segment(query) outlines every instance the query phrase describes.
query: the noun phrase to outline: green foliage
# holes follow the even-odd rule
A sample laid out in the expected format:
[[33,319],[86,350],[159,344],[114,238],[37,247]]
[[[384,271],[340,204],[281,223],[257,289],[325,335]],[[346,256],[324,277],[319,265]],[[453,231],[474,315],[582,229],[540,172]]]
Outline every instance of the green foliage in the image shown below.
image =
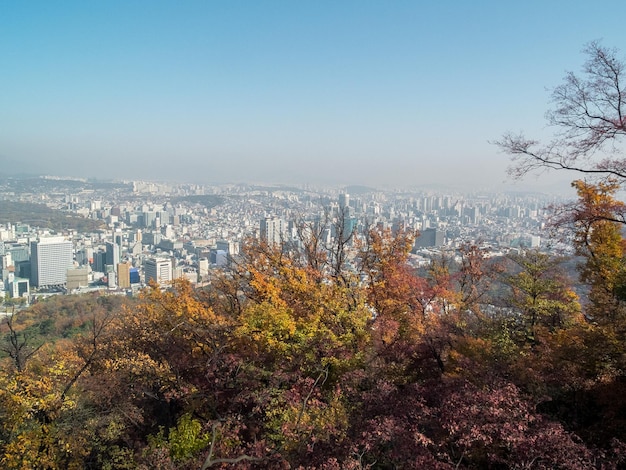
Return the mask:
[[148,436],[148,444],[153,448],[165,448],[169,449],[170,456],[176,461],[180,462],[188,459],[207,447],[211,439],[211,434],[202,432],[202,424],[187,412],[180,417],[176,426],[169,429],[166,437],[163,426],[156,435]]
[[511,288],[510,303],[521,315],[522,324],[527,340],[535,342],[538,329],[545,328],[551,331],[568,326],[580,318],[581,307],[578,301],[578,297],[570,286],[559,268],[559,260],[537,251],[527,251],[522,254],[510,257],[520,271],[518,273],[505,275],[505,281]]

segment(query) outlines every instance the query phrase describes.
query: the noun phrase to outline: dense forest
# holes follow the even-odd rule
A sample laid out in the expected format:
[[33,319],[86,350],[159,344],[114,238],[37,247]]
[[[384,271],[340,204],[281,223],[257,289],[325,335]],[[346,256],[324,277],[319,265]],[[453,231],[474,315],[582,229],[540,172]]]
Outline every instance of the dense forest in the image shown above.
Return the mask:
[[181,280],[164,291],[153,285],[136,300],[96,296],[51,298],[1,320],[0,467],[11,469],[206,469],[210,468],[325,469],[614,469],[626,467],[626,244],[622,236],[626,207],[616,196],[626,179],[624,162],[613,159],[592,160],[604,146],[626,133],[621,74],[624,68],[611,51],[592,43],[583,79],[571,74],[555,92],[554,124],[572,130],[543,147],[521,136],[506,135],[499,144],[515,157],[516,174],[544,168],[560,168],[584,174],[587,179],[574,181],[578,199],[555,214],[554,223],[575,248],[584,295],[577,294],[558,257],[532,250],[495,261],[471,243],[451,255],[434,258],[427,270],[418,272],[408,263],[415,232],[374,227],[359,236],[339,237],[330,249],[320,243],[323,226],[302,224],[300,244],[273,247],[249,239],[236,263],[213,277],[210,286],[197,291]]

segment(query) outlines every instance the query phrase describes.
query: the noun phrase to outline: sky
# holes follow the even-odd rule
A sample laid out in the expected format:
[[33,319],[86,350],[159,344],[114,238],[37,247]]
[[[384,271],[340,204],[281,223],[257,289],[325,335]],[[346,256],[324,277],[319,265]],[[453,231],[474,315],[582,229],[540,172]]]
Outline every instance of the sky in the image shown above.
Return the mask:
[[507,178],[508,158],[491,143],[507,131],[547,136],[544,116],[550,105],[550,88],[560,84],[567,70],[578,71],[586,58],[580,51],[593,39],[626,52],[626,2],[613,0],[469,1],[334,0],[296,1],[209,0],[197,1],[0,1],[0,173],[22,172],[81,177],[200,182],[258,182],[284,184],[355,184],[395,187],[444,185],[475,188],[567,185],[573,175],[543,175],[517,183]]

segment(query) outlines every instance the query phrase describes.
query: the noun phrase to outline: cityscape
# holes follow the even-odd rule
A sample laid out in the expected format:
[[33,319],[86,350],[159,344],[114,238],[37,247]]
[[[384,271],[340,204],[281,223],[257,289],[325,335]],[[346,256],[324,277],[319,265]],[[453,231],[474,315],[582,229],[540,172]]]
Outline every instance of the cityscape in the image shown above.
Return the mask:
[[401,227],[418,233],[409,260],[415,267],[427,265],[434,256],[451,256],[466,243],[474,244],[492,256],[500,257],[529,248],[562,254],[572,247],[551,236],[547,227],[553,206],[563,201],[560,197],[530,193],[473,194],[414,191],[384,191],[366,187],[327,188],[238,185],[206,186],[194,184],[172,184],[138,181],[101,184],[84,180],[43,177],[27,179],[10,178],[0,182],[0,200],[42,204],[64,216],[82,217],[94,222],[98,228],[91,231],[63,228],[54,229],[29,220],[29,215],[4,223],[0,231],[2,262],[3,296],[21,299],[27,304],[37,297],[55,294],[94,291],[133,295],[152,281],[164,287],[174,279],[183,278],[198,286],[210,280],[210,271],[225,267],[238,256],[241,244],[250,237],[275,245],[302,244],[303,226],[321,225],[322,244],[329,251],[339,237],[349,238],[352,261],[358,256],[357,241],[373,226],[391,229]]

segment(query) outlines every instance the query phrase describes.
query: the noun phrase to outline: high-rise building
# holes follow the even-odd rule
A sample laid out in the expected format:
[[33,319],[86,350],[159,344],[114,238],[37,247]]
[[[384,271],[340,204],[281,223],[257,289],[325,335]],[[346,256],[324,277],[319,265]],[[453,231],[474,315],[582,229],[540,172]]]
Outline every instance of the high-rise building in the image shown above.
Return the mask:
[[338,200],[339,204],[339,209],[341,210],[349,206],[350,201],[350,197],[348,193],[341,193],[339,196]]
[[126,263],[118,263],[117,266],[117,276],[118,286],[121,288],[126,289],[131,287],[130,276],[130,264]]
[[139,284],[140,282],[140,276],[138,268],[130,268],[129,273],[130,281],[131,285],[134,284]]
[[12,257],[13,262],[16,263],[22,261],[28,261],[29,257],[28,246],[25,244],[11,243],[7,246],[5,246],[5,253],[10,253]]
[[71,241],[67,241],[64,237],[50,237],[48,238],[42,238],[38,241],[31,243],[31,284],[37,287],[56,286],[65,285],[67,280],[67,270],[73,266],[73,246]]
[[426,248],[431,247],[438,247],[444,245],[444,232],[441,231],[434,228],[428,228],[420,232],[419,236],[415,240],[414,245],[414,249]]
[[209,271],[209,260],[206,258],[200,258],[198,261],[198,271],[200,276],[204,276],[208,275]]
[[284,227],[285,225],[283,220],[277,217],[267,217],[260,220],[260,234],[261,240],[265,241],[269,245],[279,245],[283,242]]
[[115,266],[120,262],[120,248],[118,244],[111,242],[106,242],[106,265]]
[[152,280],[160,285],[164,283],[171,282],[173,273],[171,261],[169,259],[161,258],[150,258],[145,261],[144,269],[146,284]]
[[17,298],[28,297],[30,292],[29,283],[29,279],[17,278],[15,276],[9,284],[9,288],[8,291],[9,295],[13,298]]
[[93,258],[93,270],[97,272],[102,272],[102,273],[106,272],[106,252],[104,251],[99,251],[94,253]]
[[344,215],[342,230],[342,241],[347,241],[351,240],[355,232],[357,227],[358,221],[355,217],[350,217],[350,212],[346,207],[346,211]]

